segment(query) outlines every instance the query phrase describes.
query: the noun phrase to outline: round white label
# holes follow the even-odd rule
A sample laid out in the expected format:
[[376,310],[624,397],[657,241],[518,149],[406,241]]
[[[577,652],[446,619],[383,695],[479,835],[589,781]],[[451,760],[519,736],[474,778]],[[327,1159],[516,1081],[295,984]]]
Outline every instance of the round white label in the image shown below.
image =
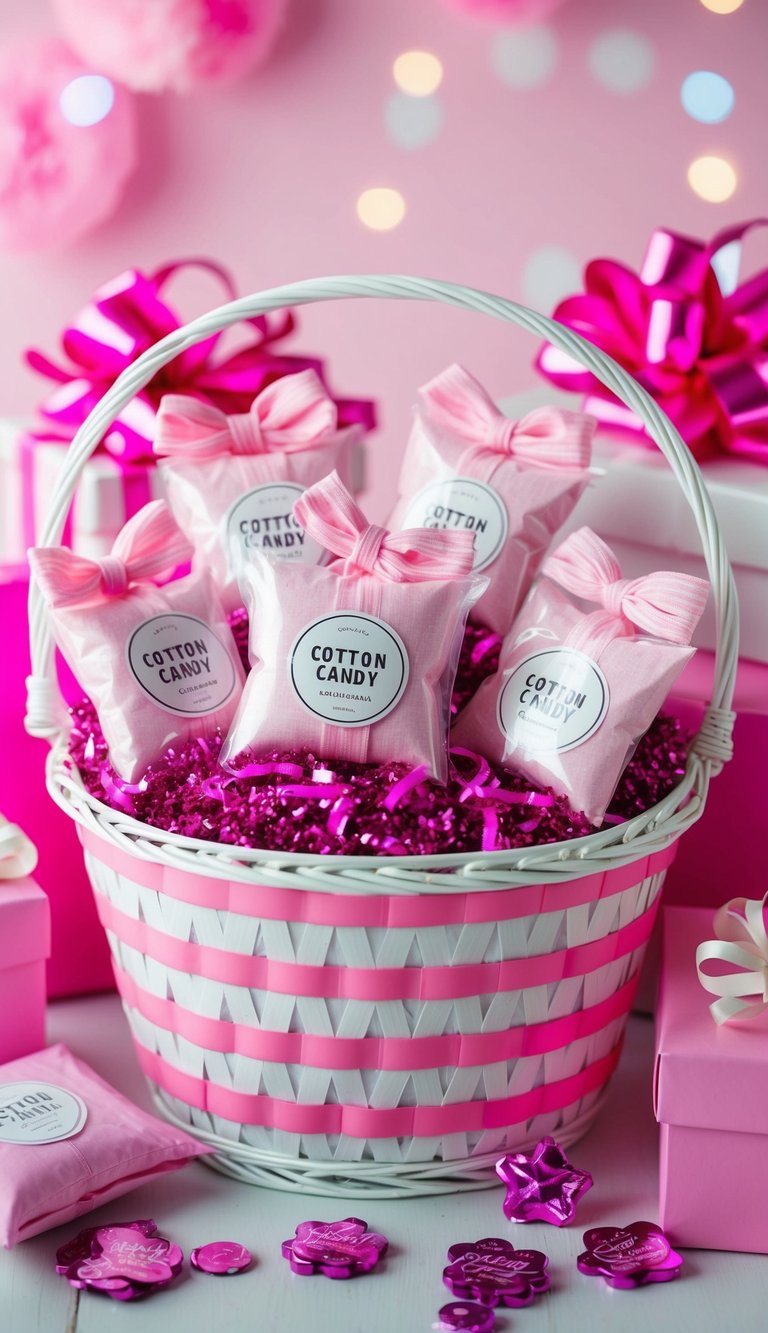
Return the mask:
[[272,558],[315,564],[324,563],[328,553],[300,526],[293,513],[293,505],[305,489],[297,484],[284,482],[259,485],[244,494],[232,505],[225,518],[224,542],[227,554],[239,550],[247,559],[253,550],[258,550]]
[[191,615],[169,613],[147,619],[133,632],[126,649],[129,668],[140,687],[160,708],[176,715],[207,715],[219,709],[231,697],[236,681],[235,666],[229,651],[225,645],[205,622]]
[[20,1144],[36,1144],[53,1142],[73,1137],[83,1128],[87,1118],[87,1106],[78,1096],[62,1088],[43,1082],[27,1080],[0,1085],[0,1142]]
[[358,613],[340,612],[311,622],[299,634],[293,644],[289,659],[289,674],[294,689],[303,706],[314,715],[340,726],[359,727],[379,721],[392,711],[401,699],[408,680],[409,662],[406,648],[398,634],[384,622],[374,617]]
[[530,753],[544,750],[562,752],[579,746],[597,731],[607,715],[609,703],[608,683],[598,664],[579,650],[562,647],[545,650],[528,656],[516,666],[507,679],[499,695],[497,718],[500,729],[507,739],[510,751],[521,749]]
[[489,485],[474,479],[460,476],[431,484],[417,494],[407,508],[402,520],[402,528],[416,527],[471,531],[475,537],[474,570],[483,570],[494,561],[502,549],[508,533],[508,516],[506,508],[499,495]]

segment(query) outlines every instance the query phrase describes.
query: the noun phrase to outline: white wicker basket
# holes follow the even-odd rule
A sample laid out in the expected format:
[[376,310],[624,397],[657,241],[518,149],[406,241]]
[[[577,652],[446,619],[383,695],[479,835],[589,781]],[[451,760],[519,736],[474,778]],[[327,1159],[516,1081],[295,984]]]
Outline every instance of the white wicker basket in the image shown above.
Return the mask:
[[321,279],[288,285],[230,303],[164,338],[123,373],[77,433],[57,487],[41,542],[57,544],[80,471],[115,416],[166,362],[218,329],[269,310],[327,299],[370,297],[438,301],[518,324],[575,356],[639,415],[672,467],[697,520],[713,589],[720,634],[712,698],[679,787],[654,808],[621,825],[566,843],[523,851],[391,858],[290,855],[236,848],[163,834],[90,797],[66,756],[65,712],[56,691],[51,630],[36,586],[30,588],[32,671],[28,684],[28,731],[51,740],[47,785],[56,802],[76,820],[137,1050],[160,1109],[215,1146],[214,1165],[238,1178],[317,1193],[409,1194],[481,1187],[494,1181],[487,1170],[504,1145],[523,1146],[552,1131],[567,1145],[592,1122],[613,1066],[666,867],[682,832],[701,815],[711,777],[730,756],[739,621],[732,576],[713,511],[696,464],[670,422],[645,391],[605,354],[553,320],[498,297],[456,285],[413,278],[376,276]]

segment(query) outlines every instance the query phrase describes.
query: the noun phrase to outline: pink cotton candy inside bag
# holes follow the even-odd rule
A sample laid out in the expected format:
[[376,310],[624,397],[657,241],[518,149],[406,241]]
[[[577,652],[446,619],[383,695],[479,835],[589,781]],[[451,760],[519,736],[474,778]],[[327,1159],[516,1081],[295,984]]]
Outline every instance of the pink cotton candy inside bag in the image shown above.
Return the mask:
[[0,1239],[6,1248],[82,1215],[212,1150],[189,1136],[140,1110],[61,1044],[0,1066]]
[[243,604],[236,579],[236,557],[257,551],[273,559],[314,564],[327,562],[327,553],[306,534],[293,515],[293,505],[305,489],[335,469],[350,486],[353,448],[361,436],[356,426],[337,431],[337,410],[314,371],[306,371],[275,381],[256,397],[249,413],[230,416],[199,400],[179,395],[165,395],[159,410],[154,444],[168,501],[177,522],[194,547],[193,567],[210,571],[228,612]]
[[204,570],[159,587],[151,581],[188,558],[189,551],[163,501],[146,506],[122,529],[109,560],[92,562],[73,555],[67,548],[36,548],[30,552],[30,564],[49,606],[55,638],[67,663],[96,708],[113,767],[123,780],[135,783],[172,743],[228,730],[239,701],[244,675],[235,643],[215,587]]
[[399,499],[387,525],[394,531],[419,526],[471,531],[475,539],[475,570],[488,577],[488,587],[473,609],[471,617],[503,635],[508,631],[555,533],[568,518],[588,482],[594,419],[580,413],[553,408],[535,409],[517,423],[502,414],[479,383],[460,366],[453,365],[421,389],[399,479]]
[[535,787],[550,787],[596,825],[601,823],[621,776],[639,740],[655,718],[676,679],[695,651],[688,645],[706,603],[708,585],[702,580],[668,571],[625,582],[609,547],[586,528],[568,537],[549,560],[502,647],[498,671],[484,682],[456,721],[450,742],[480,751],[484,756],[524,775]]
[[447,737],[450,697],[467,610],[482,589],[483,580],[471,575],[472,543],[470,535],[423,532],[393,534],[369,524],[335,475],[308,490],[297,506],[297,516],[313,537],[344,557],[327,567],[275,563],[259,557],[242,569],[241,584],[250,615],[249,651],[252,665],[238,713],[222,752],[223,765],[236,768],[246,756],[290,749],[310,750],[323,757],[375,763],[397,761],[419,766],[442,782],[447,778]]

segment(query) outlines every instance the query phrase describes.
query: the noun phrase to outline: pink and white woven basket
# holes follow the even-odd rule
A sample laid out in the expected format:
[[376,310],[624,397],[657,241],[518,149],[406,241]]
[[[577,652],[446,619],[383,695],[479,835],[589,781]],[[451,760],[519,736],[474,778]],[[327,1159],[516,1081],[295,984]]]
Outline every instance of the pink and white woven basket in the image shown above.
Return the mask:
[[162,833],[103,805],[86,793],[69,760],[55,684],[51,634],[37,590],[31,589],[32,673],[27,728],[53,741],[47,778],[53,798],[77,820],[100,917],[110,942],[118,985],[140,1062],[161,1111],[215,1147],[214,1166],[241,1179],[324,1194],[410,1194],[482,1187],[495,1179],[489,1169],[502,1148],[527,1146],[551,1131],[567,1146],[593,1121],[620,1053],[622,1035],[665,875],[681,833],[701,814],[710,778],[729,756],[738,625],[731,572],[706,490],[682,440],[649,396],[609,358],[562,326],[525,308],[471,289],[417,279],[374,277],[308,281],[233,302],[171,335],[144,354],[105,395],[72,444],[42,542],[56,543],[81,468],[118,412],[164,363],[215,330],[267,310],[319,300],[363,296],[437,300],[517,323],[576,356],[638,413],[677,474],[699,524],[721,630],[712,702],[679,787],[659,805],[625,824],[567,843],[522,851],[398,858],[293,856],[207,843]]

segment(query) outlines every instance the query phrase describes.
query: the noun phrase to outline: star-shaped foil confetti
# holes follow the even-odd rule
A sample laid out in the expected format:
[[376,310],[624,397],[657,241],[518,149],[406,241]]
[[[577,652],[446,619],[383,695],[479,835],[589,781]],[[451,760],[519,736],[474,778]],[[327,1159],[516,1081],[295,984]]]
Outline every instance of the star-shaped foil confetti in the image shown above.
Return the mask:
[[508,1153],[496,1163],[496,1172],[507,1187],[503,1208],[505,1216],[510,1220],[523,1223],[540,1221],[559,1226],[567,1224],[574,1217],[578,1201],[593,1185],[592,1176],[587,1172],[573,1167],[553,1137],[544,1137],[530,1153]]
[[388,1248],[388,1240],[382,1235],[368,1230],[367,1223],[360,1218],[350,1217],[339,1221],[325,1222],[311,1220],[300,1223],[293,1238],[285,1241],[281,1246],[283,1257],[289,1261],[292,1271],[300,1275],[322,1274],[333,1279],[343,1279],[371,1271]]
[[550,1281],[547,1271],[548,1259],[541,1251],[517,1251],[508,1240],[489,1237],[470,1243],[453,1244],[448,1251],[449,1266],[444,1269],[443,1280],[455,1296],[491,1307],[499,1305],[518,1307],[529,1305],[536,1295],[548,1289]]
[[681,1256],[672,1249],[665,1235],[657,1225],[639,1220],[624,1227],[601,1227],[588,1230],[583,1237],[585,1251],[577,1258],[577,1266],[582,1273],[603,1278],[613,1288],[630,1289],[651,1283],[671,1281],[679,1277],[683,1261]]

